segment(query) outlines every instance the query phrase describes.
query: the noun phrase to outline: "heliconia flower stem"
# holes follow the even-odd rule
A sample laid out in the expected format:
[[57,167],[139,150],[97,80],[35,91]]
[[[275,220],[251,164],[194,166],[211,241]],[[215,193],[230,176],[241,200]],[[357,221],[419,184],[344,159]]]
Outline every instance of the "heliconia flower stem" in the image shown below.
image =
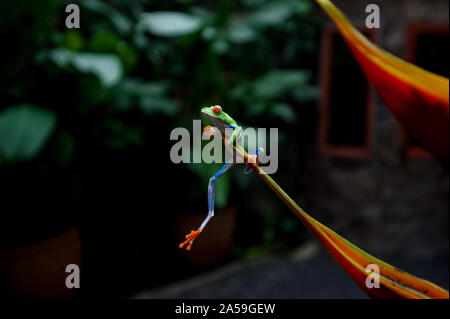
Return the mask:
[[[319,240],[340,265],[357,284],[363,290],[372,298],[403,298],[426,299],[448,299],[450,295],[448,291],[430,282],[412,275],[406,272],[388,264],[376,258],[365,252],[310,216],[258,165],[253,165],[252,168],[294,213],[303,223]],[[374,287],[370,289],[366,284],[366,279],[370,273],[366,272],[366,267],[372,264],[376,265],[379,270],[379,288]],[[235,151],[247,160],[249,155],[240,147],[234,147]]]

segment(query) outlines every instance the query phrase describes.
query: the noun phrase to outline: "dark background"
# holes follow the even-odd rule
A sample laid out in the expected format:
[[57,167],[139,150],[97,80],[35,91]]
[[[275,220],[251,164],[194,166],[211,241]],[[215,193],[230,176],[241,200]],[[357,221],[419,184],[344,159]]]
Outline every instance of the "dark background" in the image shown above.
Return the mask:
[[[275,273],[281,268],[287,286],[293,276],[302,276],[314,269],[336,269],[330,257],[318,265],[311,261],[299,263],[307,270],[297,273],[284,258],[310,242],[312,236],[257,176],[242,174],[243,167],[233,168],[216,183],[216,215],[188,253],[178,250],[178,244],[191,229],[196,229],[207,212],[207,181],[221,166],[213,164],[173,164],[168,155],[174,142],[169,140],[170,131],[178,126],[192,130],[192,120],[201,118],[199,111],[202,106],[221,104],[226,112],[244,126],[279,128],[279,170],[272,176],[307,212],[354,242],[360,247],[389,262],[398,261],[401,267],[448,286],[448,278],[442,270],[448,267],[448,174],[431,159],[410,160],[402,154],[401,130],[385,107],[378,100],[373,120],[376,127],[374,135],[375,145],[368,157],[361,159],[327,156],[318,148],[320,76],[332,71],[336,84],[354,83],[354,93],[342,95],[337,84],[330,123],[353,123],[333,132],[330,143],[358,146],[366,139],[362,122],[364,102],[363,76],[349,56],[342,42],[336,50],[332,70],[323,70],[320,63],[322,30],[329,25],[328,19],[313,1],[268,0],[216,1],[182,0],[164,2],[139,0],[77,1],[81,11],[81,29],[65,28],[65,0],[3,2],[0,6],[0,32],[2,43],[2,67],[0,71],[0,234],[2,295],[21,297],[66,297],[70,295],[60,281],[65,265],[71,263],[81,264],[82,286],[72,297],[108,296],[125,297],[199,275],[219,271],[223,265],[260,261]],[[388,25],[384,43],[400,56],[404,37],[390,41],[390,35],[402,30],[389,20],[391,13],[382,19]],[[326,283],[305,283],[300,297],[314,296]],[[344,278],[341,293],[318,295],[328,297],[359,297],[346,292]],[[356,16],[363,20],[365,1],[351,8]],[[416,11],[426,12],[427,1],[415,1]],[[346,13],[350,2],[336,1]],[[335,113],[347,98],[349,107]],[[398,15],[400,21],[415,20],[409,16]],[[232,289],[229,297],[243,297]],[[254,281],[268,277],[262,272]],[[275,293],[266,297],[289,296]],[[245,280],[235,284],[245,286]]]

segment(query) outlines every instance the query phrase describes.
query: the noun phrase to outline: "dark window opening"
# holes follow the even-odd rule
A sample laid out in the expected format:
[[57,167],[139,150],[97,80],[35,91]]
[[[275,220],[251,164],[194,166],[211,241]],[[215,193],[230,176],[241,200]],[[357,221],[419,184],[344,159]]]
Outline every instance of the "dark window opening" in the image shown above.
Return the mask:
[[434,73],[439,74],[443,76],[448,77],[448,65],[449,47],[448,42],[449,38],[448,34],[420,34],[417,38],[416,55],[415,64],[425,69]]
[[[331,156],[361,158],[366,158],[370,155],[372,146],[372,117],[374,102],[373,88],[371,87],[364,74],[341,35],[333,28],[324,29],[322,41],[321,74],[321,82],[322,98],[320,102],[320,148],[323,153]],[[376,31],[370,31],[364,34],[373,42],[376,37]]]
[[[449,28],[448,24],[440,25],[435,25],[415,23],[409,26],[406,47],[406,59],[410,62],[431,72],[447,77],[449,76],[449,66],[448,62],[449,48],[448,44],[449,36]],[[431,156],[428,152],[424,150],[416,140],[404,130],[403,133],[404,153],[407,158],[430,158]]]
[[352,55],[341,35],[335,32],[332,37],[333,45],[333,51],[331,75],[329,126],[328,135],[327,137],[329,144],[336,145],[365,146],[365,125],[367,93],[369,86],[363,72]]

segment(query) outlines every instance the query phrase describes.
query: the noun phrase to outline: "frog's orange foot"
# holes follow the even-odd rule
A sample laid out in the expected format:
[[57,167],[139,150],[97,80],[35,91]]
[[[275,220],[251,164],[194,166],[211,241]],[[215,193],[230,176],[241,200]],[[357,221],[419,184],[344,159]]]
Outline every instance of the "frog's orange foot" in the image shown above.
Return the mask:
[[207,127],[203,127],[205,128],[203,129],[206,136],[209,137],[209,138],[217,133],[217,130],[213,127],[209,126],[205,126]]
[[200,228],[196,230],[191,230],[191,232],[185,236],[186,240],[183,242],[179,244],[179,248],[181,249],[187,244],[186,250],[188,251],[191,249],[193,242],[197,236],[201,233],[201,229]]
[[246,161],[245,162],[246,165],[251,165],[252,167],[256,167],[256,166],[258,162],[258,157],[259,156],[255,155],[248,154],[248,157]]

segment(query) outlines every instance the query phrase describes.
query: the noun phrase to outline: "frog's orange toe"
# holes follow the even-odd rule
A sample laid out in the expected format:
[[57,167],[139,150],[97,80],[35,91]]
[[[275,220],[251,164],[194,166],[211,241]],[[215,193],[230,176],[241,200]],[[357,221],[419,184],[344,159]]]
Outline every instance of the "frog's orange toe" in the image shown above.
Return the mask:
[[210,138],[211,136],[215,135],[217,131],[216,130],[215,128],[210,126],[207,126],[203,128],[205,135]]
[[249,165],[253,167],[256,167],[258,163],[258,157],[259,156],[255,155],[248,154],[247,160],[245,162],[246,165]]
[[188,251],[191,249],[193,242],[197,236],[201,233],[201,229],[200,228],[196,230],[191,230],[191,232],[185,236],[186,240],[178,245],[181,250],[187,244],[186,250]]

